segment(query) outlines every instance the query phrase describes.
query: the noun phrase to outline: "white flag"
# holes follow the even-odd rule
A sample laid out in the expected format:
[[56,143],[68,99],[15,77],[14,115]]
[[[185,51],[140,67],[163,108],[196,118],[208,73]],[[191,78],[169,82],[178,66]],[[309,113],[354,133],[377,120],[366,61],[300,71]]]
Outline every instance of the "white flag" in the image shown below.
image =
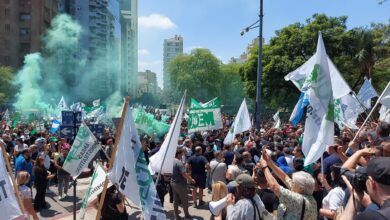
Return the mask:
[[382,105],[379,111],[380,116],[379,119],[380,121],[384,121],[385,122],[390,123],[390,108],[388,108],[384,105]]
[[[101,166],[102,165],[98,165],[95,170],[92,177],[90,184],[83,198],[80,209],[80,219],[84,219],[85,211],[85,209],[91,201],[97,197],[103,190],[104,183],[107,175],[105,171]],[[110,182],[108,186],[109,188],[112,184]]]
[[9,127],[11,125],[11,121],[10,116],[8,109],[6,109],[5,113],[3,115],[3,121],[4,119]]
[[1,219],[14,219],[21,216],[23,214],[19,206],[15,192],[8,173],[4,159],[3,151],[1,149],[0,152],[0,189],[1,187],[0,194],[0,201]]
[[376,91],[373,87],[370,80],[365,79],[364,82],[357,95],[357,98],[361,101],[359,102],[363,103],[366,108],[371,108],[371,99],[378,96],[378,95]]
[[58,109],[63,110],[68,109],[67,105],[63,96],[62,96],[57,106]]
[[85,169],[101,148],[97,141],[95,137],[86,124],[83,122],[79,128],[76,138],[73,143],[70,151],[67,156],[65,161],[63,167],[74,179]]
[[353,129],[358,129],[357,125],[356,127],[356,122],[358,117],[364,110],[361,106],[357,98],[349,94],[339,99],[335,99],[335,122],[338,123],[339,127],[342,128],[347,127]]
[[281,122],[280,119],[279,115],[279,111],[277,112],[273,115],[273,119],[275,123],[274,125],[274,129],[275,128],[279,129],[280,127]]
[[379,102],[384,105],[388,108],[390,108],[390,82],[389,82],[384,90],[381,95],[380,98]]
[[248,130],[251,128],[251,123],[250,118],[245,99],[244,99],[241,105],[233,123],[233,124],[224,140],[224,144],[226,145],[228,144],[232,144],[234,139],[235,135]]
[[152,175],[157,172],[164,173],[172,173],[173,167],[173,162],[174,160],[179,138],[182,119],[183,117],[183,113],[185,106],[186,93],[182,98],[181,102],[172,124],[171,125],[168,133],[164,141],[161,146],[160,150],[152,156],[149,160],[149,169]]
[[124,112],[123,125],[118,142],[118,147],[112,169],[109,174],[109,178],[113,183],[118,185],[118,190],[128,197],[133,203],[138,205],[142,208],[144,217],[146,219],[166,219],[165,213],[158,196],[157,195],[155,186],[142,150],[140,141],[133,118],[131,110],[129,106],[125,106],[126,111]]
[[94,100],[93,103],[93,107],[97,107],[100,106],[100,99],[96,99],[98,100]]
[[[327,145],[332,144],[334,136],[334,103],[333,98],[339,98],[349,93],[350,90],[348,85],[344,81],[334,65],[327,56],[321,33],[319,33],[317,48],[317,50],[313,57],[299,68],[286,76],[285,79],[292,80],[297,87],[308,95],[309,100],[309,104],[307,108],[305,128],[303,142],[303,151],[306,156],[305,165],[311,164],[321,157]],[[334,80],[338,78],[340,81]],[[301,72],[303,70],[306,72]]]

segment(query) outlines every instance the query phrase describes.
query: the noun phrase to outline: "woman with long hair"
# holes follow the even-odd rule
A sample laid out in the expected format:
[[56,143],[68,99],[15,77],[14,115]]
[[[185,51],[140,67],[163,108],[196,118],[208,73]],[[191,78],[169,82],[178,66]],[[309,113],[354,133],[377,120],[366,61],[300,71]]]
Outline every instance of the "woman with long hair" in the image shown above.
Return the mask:
[[17,175],[16,181],[21,199],[27,215],[29,216],[31,215],[32,216],[34,220],[39,220],[39,218],[36,213],[33,207],[32,196],[31,189],[26,185],[29,183],[30,179],[30,175],[28,172],[24,171],[20,171]]
[[34,185],[36,189],[36,194],[34,200],[34,210],[39,211],[43,208],[47,208],[47,205],[45,199],[46,189],[48,181],[48,179],[50,179],[54,177],[54,175],[49,175],[49,173],[46,169],[44,165],[45,160],[43,156],[39,156],[36,160],[35,165],[33,168],[33,173],[35,177]]
[[[221,181],[218,181],[212,184],[212,201],[218,201],[221,199],[226,197],[228,193],[227,187],[225,183]],[[219,215],[215,216],[215,220],[225,220],[226,218],[226,208],[224,208]]]

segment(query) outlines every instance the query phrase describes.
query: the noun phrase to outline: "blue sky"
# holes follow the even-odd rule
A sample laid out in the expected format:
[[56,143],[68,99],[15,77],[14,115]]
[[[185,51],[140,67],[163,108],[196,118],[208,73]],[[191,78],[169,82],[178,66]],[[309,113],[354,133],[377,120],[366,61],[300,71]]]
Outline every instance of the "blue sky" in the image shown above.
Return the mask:
[[[202,47],[210,49],[212,53],[225,63],[232,57],[237,57],[244,51],[246,46],[257,34],[259,30],[253,30],[243,36],[239,34],[241,29],[256,21],[259,8],[259,0],[138,0],[139,32],[139,72],[148,69],[157,73],[159,84],[162,88],[163,52],[163,40],[178,34],[182,35],[184,39],[184,52],[189,52],[192,48]],[[292,23],[299,22],[303,23],[315,13],[324,13],[330,16],[348,16],[347,27],[351,28],[359,26],[369,26],[371,22],[388,22],[390,18],[390,1],[379,6],[378,0],[264,0],[264,35],[266,42],[275,35],[275,31],[280,29]]]

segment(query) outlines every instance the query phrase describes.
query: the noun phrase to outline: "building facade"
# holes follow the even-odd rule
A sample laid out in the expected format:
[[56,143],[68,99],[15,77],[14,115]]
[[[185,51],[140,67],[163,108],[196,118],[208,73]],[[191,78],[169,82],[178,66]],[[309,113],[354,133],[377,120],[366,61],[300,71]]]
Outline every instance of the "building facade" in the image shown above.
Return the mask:
[[146,72],[139,72],[137,78],[137,97],[143,96],[141,95],[145,93],[150,93],[154,95],[157,95],[157,89],[158,89],[156,73],[153,72],[149,70],[144,71]]
[[135,96],[136,94],[137,81],[138,67],[138,14],[137,10],[138,4],[138,0],[120,0],[120,13],[121,35],[121,71],[119,79],[120,83],[119,85],[121,93],[125,95]]
[[0,65],[10,66],[18,70],[23,64],[24,56],[30,53],[41,52],[43,47],[41,37],[50,26],[51,21],[58,12],[58,0],[52,0],[37,1],[33,0],[21,0],[17,1],[13,0],[0,0]]
[[178,55],[183,53],[183,37],[179,35],[175,35],[173,38],[167,39],[164,40],[163,55],[163,86],[165,91],[167,91],[170,89],[170,85],[169,70],[168,70],[170,62]]

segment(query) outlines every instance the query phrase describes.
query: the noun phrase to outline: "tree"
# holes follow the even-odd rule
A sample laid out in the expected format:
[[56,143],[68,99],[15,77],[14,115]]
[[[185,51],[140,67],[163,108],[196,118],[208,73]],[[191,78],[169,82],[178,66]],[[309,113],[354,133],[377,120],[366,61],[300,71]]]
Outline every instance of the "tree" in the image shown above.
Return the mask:
[[0,105],[4,105],[7,100],[11,97],[14,92],[13,85],[12,86],[13,76],[13,71],[11,67],[1,66],[0,67]]
[[[322,33],[328,55],[334,63],[350,86],[361,76],[362,69],[373,69],[372,57],[375,56],[371,42],[365,42],[362,35],[357,34],[358,29],[348,31],[346,27],[347,17],[343,16],[339,17],[329,17],[323,14],[316,14],[307,20],[305,24],[298,23],[292,24],[276,32],[276,36],[270,39],[269,44],[263,47],[263,57],[262,61],[263,65],[262,82],[262,108],[270,108],[275,110],[280,107],[287,107],[292,109],[298,98],[299,92],[291,83],[284,80],[284,76],[297,68],[312,56],[315,52],[319,31],[323,32]],[[253,47],[248,62],[239,70],[244,83],[244,90],[249,97],[254,99],[256,94],[257,54],[257,47]],[[362,59],[355,59],[356,55],[362,50],[366,51]],[[359,47],[359,40],[362,44]]]
[[224,110],[228,112],[233,113],[237,112],[243,99],[245,94],[243,89],[244,87],[243,83],[239,74],[239,71],[243,64],[234,63],[232,64],[221,64],[220,67],[221,74],[220,75],[221,84],[221,88],[219,92],[222,103],[225,107],[224,106]]
[[178,55],[169,65],[169,70],[172,89],[179,91],[181,93],[187,90],[188,97],[191,97],[202,102],[208,101],[214,97],[218,96],[221,85],[221,78],[218,59],[207,49],[193,49],[190,54],[186,54]]

